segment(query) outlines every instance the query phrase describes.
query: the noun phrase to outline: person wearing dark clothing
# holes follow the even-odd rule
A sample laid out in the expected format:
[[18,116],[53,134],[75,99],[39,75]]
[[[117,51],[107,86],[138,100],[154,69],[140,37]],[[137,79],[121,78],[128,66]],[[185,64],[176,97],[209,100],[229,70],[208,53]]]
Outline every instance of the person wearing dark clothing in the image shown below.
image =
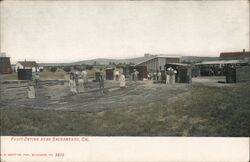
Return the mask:
[[104,78],[102,74],[100,74],[99,79],[99,88],[100,94],[103,94],[104,92]]

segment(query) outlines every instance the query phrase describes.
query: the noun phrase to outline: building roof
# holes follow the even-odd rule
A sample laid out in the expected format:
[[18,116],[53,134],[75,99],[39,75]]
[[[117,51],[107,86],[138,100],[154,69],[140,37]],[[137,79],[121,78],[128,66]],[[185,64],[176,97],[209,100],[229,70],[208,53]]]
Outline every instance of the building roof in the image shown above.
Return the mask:
[[38,67],[38,64],[34,61],[19,61],[18,64],[19,62],[22,66],[27,67]]
[[220,53],[220,57],[222,58],[226,58],[239,57],[249,57],[250,55],[250,51],[242,52],[243,51],[239,52],[224,52]]
[[218,61],[204,61],[200,63],[196,63],[195,65],[210,65],[219,64],[217,65],[222,64],[237,64],[244,63],[248,63],[248,61],[244,60],[222,60]]
[[161,58],[181,58],[181,56],[179,55],[168,55],[160,54],[162,55],[158,55],[154,57]]
[[193,65],[189,64],[177,63],[165,63],[168,65],[173,65],[180,66],[191,67]]
[[143,61],[136,64],[135,66],[137,66],[141,64],[149,61],[156,58],[181,58],[181,56],[167,55],[159,55],[155,56]]

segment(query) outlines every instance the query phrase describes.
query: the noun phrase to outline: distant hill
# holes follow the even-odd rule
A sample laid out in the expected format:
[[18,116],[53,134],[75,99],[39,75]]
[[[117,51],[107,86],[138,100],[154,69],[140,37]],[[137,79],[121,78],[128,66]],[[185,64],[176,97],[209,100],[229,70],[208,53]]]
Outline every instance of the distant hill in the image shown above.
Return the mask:
[[88,65],[92,65],[96,62],[97,64],[104,65],[109,65],[109,63],[116,63],[114,64],[125,63],[127,64],[132,63],[136,64],[138,63],[146,60],[153,57],[154,56],[148,56],[144,57],[139,57],[127,59],[113,59],[99,58],[91,60],[85,60],[71,63],[69,64],[78,65],[84,64]]
[[[121,63],[125,63],[127,64],[132,63],[136,64],[147,60],[154,57],[155,56],[147,56],[145,57],[140,57],[128,59],[108,59],[100,58],[91,60],[87,60],[76,62],[71,63],[71,64],[78,65],[84,64],[93,65],[96,60],[96,64],[107,65],[111,62],[112,63],[118,64]],[[219,60],[219,57],[210,57],[192,56],[182,56],[181,58],[181,62],[195,62],[210,61],[214,61]]]
[[148,56],[144,57],[140,57],[125,59],[116,59],[100,58],[90,60],[86,60],[80,61],[69,63],[39,63],[39,66],[64,66],[79,65],[83,65],[81,64],[88,65],[93,65],[96,61],[96,64],[101,65],[109,65],[109,63],[114,63],[116,64],[123,63],[127,64],[132,63],[136,64],[138,63],[146,60],[153,57],[154,56]]
[[[154,57],[153,55],[149,56],[139,57],[134,58],[124,59],[117,59],[99,58],[90,60],[86,60],[69,63],[39,63],[39,66],[63,66],[80,65],[92,65],[95,63],[98,65],[109,65],[109,63],[114,63],[116,64],[123,63],[127,64],[132,63],[136,64],[147,60]],[[219,57],[209,57],[191,56],[182,56],[181,58],[181,62],[195,62],[210,61],[214,61],[219,60]]]
[[54,66],[58,67],[59,66],[68,66],[72,64],[70,63],[38,63],[39,66],[52,66],[50,67]]

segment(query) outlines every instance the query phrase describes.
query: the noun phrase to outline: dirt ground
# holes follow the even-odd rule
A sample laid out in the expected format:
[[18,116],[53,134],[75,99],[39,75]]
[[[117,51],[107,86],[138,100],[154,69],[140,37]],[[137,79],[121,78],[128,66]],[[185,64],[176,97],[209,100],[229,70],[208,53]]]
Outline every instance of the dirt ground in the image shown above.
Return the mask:
[[127,81],[127,88],[119,88],[119,81],[105,81],[105,85],[104,94],[99,93],[99,82],[88,82],[85,87],[85,92],[77,95],[71,95],[69,89],[67,81],[63,85],[54,83],[49,85],[41,81],[39,86],[35,86],[36,95],[36,99],[28,99],[28,98],[13,100],[6,100],[2,101],[2,108],[23,108],[27,107],[37,109],[61,110],[72,111],[86,111],[90,112],[97,111],[101,111],[114,108],[138,107],[142,104],[150,103],[161,100],[171,100],[181,95],[187,94],[190,87],[190,84],[177,84],[173,85],[159,84],[155,84],[151,81]]
[[68,82],[64,80],[60,82],[50,80],[48,81],[40,81],[39,85],[35,87],[36,95],[36,99],[29,99],[25,97],[21,99],[10,100],[12,99],[0,101],[3,108],[27,108],[56,110],[77,111],[86,111],[91,112],[107,110],[107,109],[133,107],[140,107],[143,103],[143,105],[152,103],[156,101],[167,100],[170,102],[177,99],[184,95],[189,95],[190,86],[200,84],[215,86],[228,86],[229,84],[218,83],[218,81],[224,81],[224,77],[197,77],[199,78],[194,78],[192,84],[182,84],[178,83],[173,85],[159,84],[155,84],[150,80],[133,82],[135,81],[126,81],[126,88],[119,88],[119,81],[105,81],[105,85],[104,94],[99,93],[99,82],[88,82],[85,86],[85,92],[77,95],[71,95],[69,89]]

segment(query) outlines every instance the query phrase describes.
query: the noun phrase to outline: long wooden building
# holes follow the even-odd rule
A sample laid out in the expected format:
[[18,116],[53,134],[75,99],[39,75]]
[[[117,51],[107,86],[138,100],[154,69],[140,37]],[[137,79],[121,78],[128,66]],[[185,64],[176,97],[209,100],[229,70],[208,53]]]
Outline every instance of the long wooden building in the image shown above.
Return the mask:
[[145,61],[141,62],[135,65],[138,66],[145,66],[147,67],[147,71],[150,72],[154,72],[164,70],[165,65],[168,63],[180,63],[181,57],[182,56],[176,56],[162,55],[158,55]]

